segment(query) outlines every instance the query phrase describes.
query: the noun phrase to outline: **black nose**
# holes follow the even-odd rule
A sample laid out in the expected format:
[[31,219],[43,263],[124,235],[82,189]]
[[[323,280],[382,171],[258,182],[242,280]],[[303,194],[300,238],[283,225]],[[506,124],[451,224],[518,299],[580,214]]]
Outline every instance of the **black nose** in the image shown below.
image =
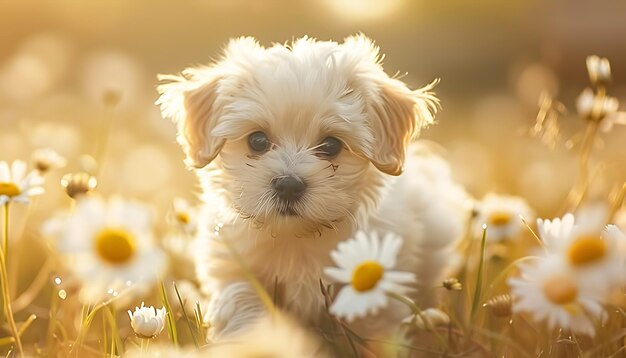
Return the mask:
[[297,177],[293,176],[283,176],[272,179],[271,184],[278,196],[282,200],[289,201],[293,201],[299,199],[306,190],[306,184],[302,180]]

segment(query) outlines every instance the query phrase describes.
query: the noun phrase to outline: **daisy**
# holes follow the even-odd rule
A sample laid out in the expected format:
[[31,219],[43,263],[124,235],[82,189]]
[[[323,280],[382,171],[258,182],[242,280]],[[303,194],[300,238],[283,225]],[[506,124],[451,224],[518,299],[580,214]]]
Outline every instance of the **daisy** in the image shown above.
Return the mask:
[[577,222],[572,214],[566,214],[562,219],[546,220],[538,220],[537,224],[540,237],[551,254],[560,255],[566,263],[576,274],[579,280],[586,281],[590,286],[594,286],[599,292],[607,292],[614,288],[621,279],[623,265],[619,250],[620,244],[623,239],[621,231],[615,225],[610,225],[603,229],[597,220],[583,217]]
[[36,169],[42,174],[46,173],[50,170],[57,168],[62,168],[67,164],[66,159],[60,155],[52,149],[48,148],[43,148],[35,151],[32,156],[32,160]]
[[337,317],[344,318],[349,322],[369,314],[375,314],[388,303],[387,293],[391,292],[402,295],[411,290],[407,285],[415,283],[416,279],[413,273],[392,270],[396,264],[396,257],[402,245],[402,238],[392,233],[387,233],[381,241],[375,231],[368,235],[362,231],[356,231],[355,238],[339,244],[337,250],[331,251],[331,257],[338,267],[327,267],[324,271],[326,275],[335,281],[348,284],[340,290],[329,311]]
[[574,215],[568,213],[561,218],[556,218],[552,220],[542,219],[537,219],[537,226],[539,237],[547,248],[552,252],[558,252],[562,251],[567,239],[571,236],[572,231],[574,227],[575,221]]
[[25,203],[29,202],[28,198],[32,196],[40,195],[45,192],[42,187],[44,180],[35,170],[27,174],[27,166],[25,162],[15,159],[10,168],[8,163],[4,161],[0,161],[0,204],[5,204],[11,201]]
[[76,206],[72,212],[51,220],[44,225],[44,233],[51,236],[58,251],[63,257],[67,267],[82,283],[80,298],[83,303],[97,303],[127,287],[138,285],[142,287],[154,283],[165,267],[165,256],[157,247],[152,231],[149,209],[138,203],[123,200],[119,197],[114,197],[107,202],[96,196],[92,197],[82,196],[77,201]]
[[537,321],[546,321],[550,329],[559,328],[570,330],[575,333],[580,333],[595,336],[595,326],[604,318],[605,314],[601,301],[595,289],[587,285],[582,281],[577,279],[576,275],[558,255],[552,255],[533,265],[520,265],[521,278],[511,278],[508,282],[511,287],[511,294],[513,298],[513,304],[512,309],[514,313],[527,312]]
[[513,239],[519,235],[524,226],[520,216],[527,219],[533,215],[532,211],[525,200],[519,197],[502,195],[498,195],[491,193],[485,196],[478,204],[478,213],[474,223],[474,229],[476,237],[482,237],[483,225],[487,225],[487,241],[491,242],[495,242]]
[[182,226],[184,230],[188,233],[193,233],[197,227],[197,223],[198,209],[190,204],[187,200],[183,198],[178,197],[173,199],[173,206],[172,215],[173,221],[177,223]]
[[615,225],[609,225],[603,230],[591,230],[587,229],[583,226],[575,227],[565,252],[568,263],[575,269],[581,280],[589,280],[589,283],[595,285],[597,289],[607,291],[616,288],[617,284],[622,281],[622,271],[623,265],[619,250],[619,246],[623,235]]
[[76,199],[80,196],[89,192],[96,188],[97,184],[97,179],[85,172],[79,172],[77,173],[72,173],[64,175],[61,180],[61,184],[65,189],[66,194],[71,198]]

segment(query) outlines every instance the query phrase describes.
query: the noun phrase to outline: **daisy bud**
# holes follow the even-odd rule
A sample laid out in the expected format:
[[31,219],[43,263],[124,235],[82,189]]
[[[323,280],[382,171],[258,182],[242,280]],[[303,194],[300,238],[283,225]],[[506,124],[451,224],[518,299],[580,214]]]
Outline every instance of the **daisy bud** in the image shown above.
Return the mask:
[[412,315],[404,319],[403,323],[409,324],[421,330],[433,330],[435,327],[440,326],[448,325],[450,323],[450,319],[448,315],[444,312],[438,309],[434,308],[429,308],[422,311],[418,314]]
[[601,58],[597,56],[593,55],[587,57],[586,62],[588,72],[590,80],[594,85],[599,84],[606,84],[610,82],[611,78],[611,74],[610,63],[607,58]]
[[93,177],[86,173],[80,172],[81,173],[67,174],[62,178],[61,183],[64,188],[65,188],[67,195],[74,199],[83,194],[85,194],[94,189],[97,185],[97,181],[95,177]]
[[456,278],[449,278],[444,280],[442,284],[445,289],[449,290],[462,290],[462,285],[458,279]]
[[165,308],[157,309],[152,306],[148,307],[145,307],[143,301],[140,307],[136,307],[135,311],[127,310],[131,321],[131,325],[136,335],[141,338],[153,338],[163,331],[165,323],[165,316],[166,312]]
[[491,313],[496,317],[508,317],[512,315],[512,305],[511,296],[508,294],[504,294],[502,295],[496,296],[487,301],[484,305],[484,307],[488,307]]
[[41,175],[47,172],[52,169],[65,167],[67,161],[55,151],[49,148],[43,148],[35,151],[32,156],[32,160],[34,164],[34,167],[38,170]]

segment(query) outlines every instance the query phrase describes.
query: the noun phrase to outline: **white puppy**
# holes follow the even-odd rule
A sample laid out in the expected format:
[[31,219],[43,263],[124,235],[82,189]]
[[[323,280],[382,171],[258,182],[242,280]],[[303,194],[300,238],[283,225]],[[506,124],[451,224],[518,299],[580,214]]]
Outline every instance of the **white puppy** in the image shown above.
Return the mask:
[[[158,103],[164,116],[172,118],[178,125],[178,138],[185,151],[188,165],[195,168],[203,188],[204,209],[196,258],[197,275],[203,290],[212,300],[209,316],[215,337],[231,334],[262,316],[265,309],[237,262],[223,243],[227,241],[271,295],[277,286],[281,288],[281,306],[304,322],[313,323],[323,315],[324,301],[318,284],[324,267],[331,265],[329,254],[339,242],[350,238],[357,228],[393,231],[405,238],[397,268],[417,273],[421,287],[429,288],[438,279],[445,264],[446,249],[462,235],[464,191],[452,182],[446,163],[421,148],[420,153],[413,153],[405,165],[405,158],[410,141],[422,127],[431,123],[439,101],[430,91],[432,85],[412,91],[401,81],[389,77],[382,69],[378,48],[364,35],[348,37],[342,44],[302,38],[289,45],[275,45],[266,49],[249,37],[232,40],[219,61],[206,67],[187,68],[181,76],[162,76]],[[401,318],[406,312],[392,308],[376,321],[388,321],[385,317]]]

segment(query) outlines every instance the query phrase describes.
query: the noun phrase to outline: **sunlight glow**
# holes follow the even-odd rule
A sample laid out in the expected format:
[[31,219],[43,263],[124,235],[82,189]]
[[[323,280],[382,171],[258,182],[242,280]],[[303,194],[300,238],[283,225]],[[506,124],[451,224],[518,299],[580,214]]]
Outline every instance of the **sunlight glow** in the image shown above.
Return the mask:
[[384,18],[389,16],[398,11],[406,1],[404,0],[326,0],[326,5],[334,12],[341,17],[350,20],[371,20]]

